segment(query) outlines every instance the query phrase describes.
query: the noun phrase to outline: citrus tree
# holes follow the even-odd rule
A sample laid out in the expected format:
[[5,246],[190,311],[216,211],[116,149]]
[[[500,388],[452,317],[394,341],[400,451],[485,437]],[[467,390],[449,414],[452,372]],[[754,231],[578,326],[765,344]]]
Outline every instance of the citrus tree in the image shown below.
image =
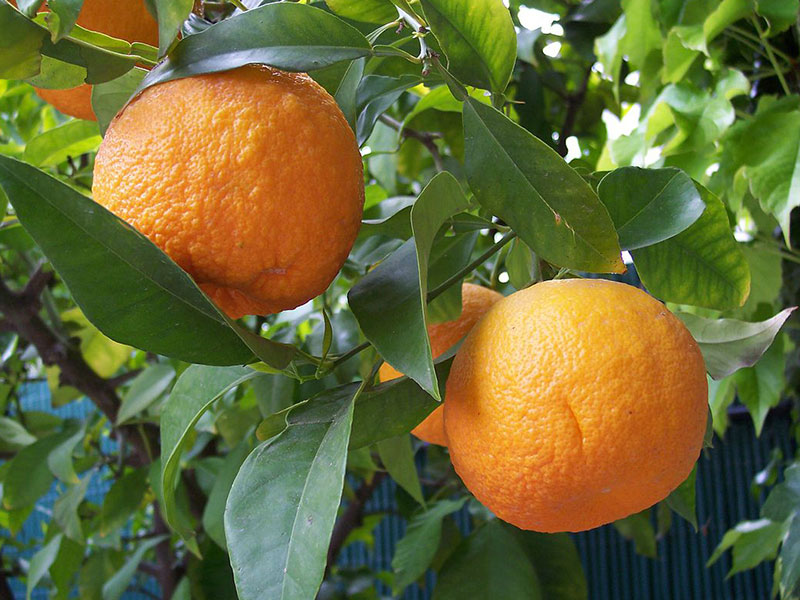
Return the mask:
[[[655,537],[649,514],[674,512],[696,526],[694,462],[726,432],[728,408],[736,398],[749,410],[757,436],[771,408],[792,395],[796,358],[789,335],[781,331],[798,299],[795,207],[800,205],[800,82],[798,0],[511,0],[330,0],[319,2],[148,0],[1,0],[0,5],[0,275],[2,500],[0,523],[6,530],[2,570],[58,597],[119,598],[145,576],[156,578],[163,598],[305,599],[397,595],[434,570],[433,598],[585,598],[588,589],[570,533],[612,522],[637,541]],[[775,558],[775,594],[793,599],[800,588],[800,465],[779,456],[759,483],[771,485],[759,520],[740,524],[721,539],[712,560],[733,549],[733,573]],[[388,477],[396,483],[399,509],[409,523],[387,573],[348,569],[337,562],[348,543],[370,539],[377,519],[363,510],[373,491]],[[64,419],[25,408],[26,381],[46,378],[55,407],[87,397],[96,409],[84,420]],[[51,488],[58,494],[41,540],[31,549],[13,538]],[[91,480],[109,486],[101,506],[85,498]],[[459,534],[452,516],[467,506],[473,533]]]

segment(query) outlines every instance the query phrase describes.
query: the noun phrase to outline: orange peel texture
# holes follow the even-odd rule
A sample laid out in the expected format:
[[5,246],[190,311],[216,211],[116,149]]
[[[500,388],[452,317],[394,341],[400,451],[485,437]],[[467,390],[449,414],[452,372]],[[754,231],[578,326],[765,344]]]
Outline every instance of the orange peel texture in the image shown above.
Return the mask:
[[146,89],[121,112],[110,125],[95,162],[93,193],[95,200],[143,233],[193,277],[210,298],[233,319],[248,314],[269,314],[296,307],[325,291],[346,259],[358,233],[364,199],[362,161],[354,135],[333,98],[307,75],[282,71],[261,65],[165,82]]
[[456,356],[447,382],[444,421],[452,463],[468,489],[500,518],[522,529],[550,532],[587,530],[636,513],[663,499],[688,477],[702,448],[708,412],[706,372],[699,348],[687,329],[664,305],[637,288],[607,280],[573,280],[542,282],[499,301],[472,330]]

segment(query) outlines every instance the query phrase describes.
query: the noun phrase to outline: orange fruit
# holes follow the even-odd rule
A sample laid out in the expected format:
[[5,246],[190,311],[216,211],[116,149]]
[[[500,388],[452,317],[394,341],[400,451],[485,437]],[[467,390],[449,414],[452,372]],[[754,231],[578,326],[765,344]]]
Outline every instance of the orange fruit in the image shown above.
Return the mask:
[[495,304],[470,333],[455,358],[447,383],[444,422],[452,463],[469,491],[498,517],[522,529],[545,532],[580,531],[596,527],[640,511],[663,499],[688,477],[702,448],[708,411],[706,373],[699,347],[683,324],[659,302],[637,288],[609,281],[576,279],[540,283],[512,295]]
[[333,98],[306,74],[284,72],[261,65],[170,81],[147,88],[113,119],[95,160],[93,192],[95,200],[138,229],[188,272],[219,307],[234,319],[247,314],[269,314],[295,307],[324,292],[343,264],[359,230],[364,198],[362,163],[355,136]]
[[[147,9],[144,0],[84,0],[76,23],[86,29],[103,33],[110,36],[130,42],[141,42],[156,46],[158,45],[158,29],[157,22]],[[51,89],[35,88],[38,95],[62,113],[81,119],[96,120],[91,103],[91,85],[83,84],[76,87],[67,89]]]
[[[462,286],[462,310],[460,316],[455,320],[429,325],[428,331],[434,359],[447,351],[466,335],[491,306],[503,298],[501,294],[488,288],[465,282]],[[447,446],[443,425],[443,406],[439,406],[411,432],[422,441]],[[385,362],[379,370],[379,377],[381,381],[387,381],[403,375]]]

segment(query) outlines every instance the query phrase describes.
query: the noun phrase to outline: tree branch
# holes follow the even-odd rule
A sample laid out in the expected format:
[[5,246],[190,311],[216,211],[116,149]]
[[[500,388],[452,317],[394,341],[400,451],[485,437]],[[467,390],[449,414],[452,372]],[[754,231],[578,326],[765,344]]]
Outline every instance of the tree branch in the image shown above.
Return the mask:
[[345,541],[352,531],[363,523],[364,506],[374,491],[386,476],[385,472],[380,471],[375,473],[370,481],[364,483],[356,490],[355,495],[337,521],[332,534],[327,556],[326,576],[338,558]]
[[404,127],[403,123],[386,114],[382,114],[379,118],[380,121],[399,132],[403,138],[410,138],[415,139],[421,143],[428,151],[432,156],[436,170],[441,173],[445,169],[442,157],[436,144],[435,140],[441,137],[440,134],[429,132],[423,132]]
[[587,68],[580,87],[576,92],[567,96],[566,101],[567,105],[565,119],[558,140],[557,151],[563,158],[567,153],[567,140],[572,134],[579,113],[585,98],[591,73],[591,66]]

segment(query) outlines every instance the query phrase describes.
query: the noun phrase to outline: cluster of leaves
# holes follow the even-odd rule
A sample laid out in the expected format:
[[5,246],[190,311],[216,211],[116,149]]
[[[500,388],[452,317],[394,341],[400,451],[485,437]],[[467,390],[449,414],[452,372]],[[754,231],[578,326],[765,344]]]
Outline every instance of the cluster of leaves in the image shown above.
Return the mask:
[[[792,311],[779,312],[782,260],[800,261],[788,244],[790,210],[800,202],[800,104],[795,1],[591,0],[580,2],[473,0],[350,0],[212,3],[190,15],[192,1],[152,0],[160,31],[159,49],[117,40],[74,26],[81,2],[50,0],[51,14],[35,16],[41,2],[18,2],[21,13],[3,0],[0,4],[0,194],[10,202],[0,233],[3,327],[2,448],[12,459],[0,466],[3,488],[2,525],[15,534],[55,479],[59,496],[42,546],[26,566],[28,590],[47,582],[64,598],[78,581],[82,598],[118,598],[140,572],[157,574],[165,594],[175,597],[305,598],[324,597],[378,598],[374,574],[353,573],[332,564],[344,544],[370,539],[376,520],[347,513],[387,473],[398,485],[398,500],[410,525],[383,580],[397,594],[433,567],[439,575],[433,598],[494,597],[585,598],[586,585],[570,538],[521,532],[492,519],[461,487],[442,451],[430,448],[421,484],[409,431],[441,401],[450,358],[433,359],[426,326],[458,317],[464,278],[510,293],[543,279],[624,272],[624,250],[646,289],[676,311],[701,345],[710,376],[712,427],[722,437],[735,395],[751,412],[757,433],[784,393],[785,336],[778,332]],[[335,97],[362,147],[367,181],[363,228],[343,270],[324,295],[291,312],[231,322],[161,250],[89,199],[93,154],[109,121],[136,91],[172,79],[234,68],[254,61],[310,74]],[[772,557],[783,539],[780,593],[791,598],[800,577],[792,526],[797,500],[789,470],[762,522],[725,537],[719,551],[733,546],[735,568],[748,568],[758,561],[737,561],[737,548],[752,547],[746,531],[768,529]],[[28,410],[18,402],[24,380],[46,376],[58,405],[87,394],[101,409],[83,423],[68,422]],[[64,119],[34,98],[29,87],[63,88],[89,82],[98,124]],[[644,552],[653,553],[655,532],[646,513],[616,524]],[[656,510],[694,520],[694,475]],[[472,508],[475,532],[462,539],[450,516],[466,504]],[[92,477],[114,481],[101,507],[84,499]],[[408,377],[378,386],[374,373],[384,359]],[[62,354],[30,335],[33,320],[50,331]],[[92,386],[70,374],[77,360],[102,379]],[[550,13],[548,30],[525,28],[528,18]],[[606,125],[622,118],[629,132],[611,136]],[[53,283],[36,286],[54,268]],[[113,450],[104,441],[111,434],[120,444]]]

